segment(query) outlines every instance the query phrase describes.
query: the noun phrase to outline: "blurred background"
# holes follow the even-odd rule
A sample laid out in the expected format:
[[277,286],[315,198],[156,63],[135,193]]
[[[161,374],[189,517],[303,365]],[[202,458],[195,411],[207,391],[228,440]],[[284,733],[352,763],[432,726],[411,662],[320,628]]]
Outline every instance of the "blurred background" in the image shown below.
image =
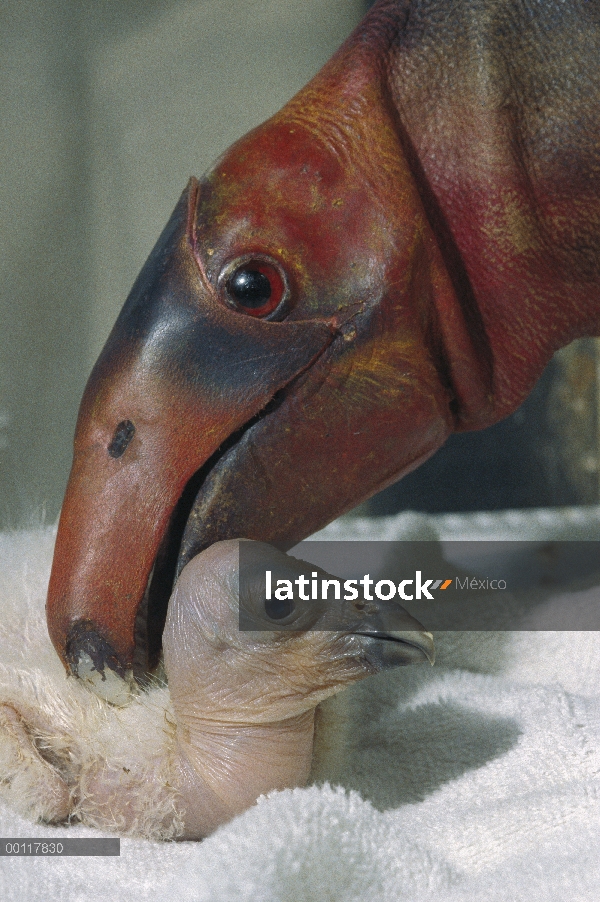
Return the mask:
[[[88,375],[135,278],[191,174],[200,175],[230,143],[280,108],[326,61],[371,5],[365,0],[75,0],[0,0],[1,179],[0,195],[0,525],[17,526],[43,513],[49,522],[57,517],[68,474],[77,408]],[[551,363],[531,400],[510,419],[486,432],[454,437],[426,466],[361,507],[363,512],[381,516],[402,509],[450,511],[596,503],[598,499],[598,348],[592,339],[565,348]]]

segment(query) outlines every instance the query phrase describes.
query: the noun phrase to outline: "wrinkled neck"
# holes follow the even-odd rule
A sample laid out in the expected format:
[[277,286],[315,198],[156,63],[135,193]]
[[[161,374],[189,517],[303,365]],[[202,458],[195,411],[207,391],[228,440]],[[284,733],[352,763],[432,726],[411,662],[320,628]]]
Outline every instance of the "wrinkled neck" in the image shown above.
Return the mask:
[[[589,3],[548,1],[537,5],[483,0],[380,0],[312,84],[311,93],[300,95],[310,108],[332,106],[329,116],[333,128],[359,111],[361,122],[376,125],[383,112],[390,115],[458,301],[437,300],[439,323],[449,370],[459,374],[457,428],[480,428],[511,413],[527,396],[554,352],[577,337],[600,334],[600,146],[597,140],[599,123],[600,71],[596,63],[600,28]],[[362,126],[370,146],[369,161],[382,183],[395,169],[387,157],[377,154],[377,130]]]
[[397,32],[391,37],[387,56],[388,76],[409,163],[465,314],[475,306],[489,343],[493,366],[491,423],[513,411],[529,393],[554,351],[578,337],[600,332],[600,212],[597,199],[600,191],[600,148],[597,141],[600,82],[596,60],[599,31],[586,5],[493,3],[471,0],[449,4],[434,0],[380,4],[384,19],[396,8]]
[[173,780],[181,797],[184,825],[183,839],[198,839],[210,834],[219,826],[250,807],[262,793],[305,785],[310,773],[314,733],[314,709],[293,718],[269,724],[253,725],[224,724],[204,721],[183,728],[179,727],[173,761]]

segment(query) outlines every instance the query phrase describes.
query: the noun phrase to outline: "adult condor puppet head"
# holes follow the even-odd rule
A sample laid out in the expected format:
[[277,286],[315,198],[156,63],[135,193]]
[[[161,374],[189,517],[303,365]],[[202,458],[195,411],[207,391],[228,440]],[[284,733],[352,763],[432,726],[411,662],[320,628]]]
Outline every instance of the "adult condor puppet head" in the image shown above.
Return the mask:
[[192,179],[137,280],[89,380],[79,413],[72,470],[60,521],[47,606],[50,636],[66,667],[75,674],[96,673],[96,689],[115,702],[125,697],[134,662],[137,613],[147,603],[149,654],[142,670],[156,662],[167,601],[177,575],[189,560],[215,541],[235,537],[260,539],[285,550],[430,457],[453,429],[484,425],[489,419],[487,364],[472,337],[478,323],[466,323],[406,160],[393,108],[388,99],[376,47],[363,47],[355,36],[283,111],[235,144],[200,182]]

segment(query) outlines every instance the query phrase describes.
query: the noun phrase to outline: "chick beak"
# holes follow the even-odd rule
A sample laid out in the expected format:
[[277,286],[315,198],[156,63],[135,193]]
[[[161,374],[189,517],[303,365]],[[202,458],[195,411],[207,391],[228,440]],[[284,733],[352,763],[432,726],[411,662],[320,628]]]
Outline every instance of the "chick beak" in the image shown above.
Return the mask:
[[359,627],[352,631],[353,635],[360,637],[366,661],[378,671],[398,666],[428,662],[433,666],[435,659],[435,652],[433,636],[430,632],[426,631],[423,625],[398,604],[391,602],[377,602],[377,607],[373,606],[361,622]]
[[361,637],[366,660],[379,671],[393,667],[428,662],[433,666],[435,659],[435,653],[433,635],[423,629],[418,631],[399,631],[364,633],[355,633]]

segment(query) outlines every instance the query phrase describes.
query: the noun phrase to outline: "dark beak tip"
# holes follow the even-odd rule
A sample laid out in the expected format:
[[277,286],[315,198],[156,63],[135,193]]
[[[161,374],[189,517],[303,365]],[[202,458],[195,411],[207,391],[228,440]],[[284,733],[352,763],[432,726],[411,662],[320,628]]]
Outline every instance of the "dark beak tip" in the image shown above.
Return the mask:
[[81,681],[100,698],[117,706],[124,706],[130,702],[135,692],[135,686],[132,669],[125,666],[109,643],[94,628],[90,622],[80,621],[72,625],[66,645],[66,657],[70,673]]

